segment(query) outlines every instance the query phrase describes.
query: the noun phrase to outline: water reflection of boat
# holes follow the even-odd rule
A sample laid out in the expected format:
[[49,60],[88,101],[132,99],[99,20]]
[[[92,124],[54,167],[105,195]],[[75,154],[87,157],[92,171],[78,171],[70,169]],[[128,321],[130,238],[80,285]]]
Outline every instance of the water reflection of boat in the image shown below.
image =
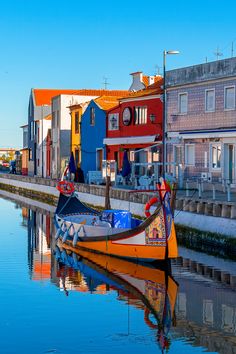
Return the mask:
[[[79,248],[88,249],[92,251],[115,256],[145,261],[167,260],[178,256],[177,244],[173,216],[171,211],[170,202],[170,186],[163,180],[158,186],[158,190],[160,205],[152,215],[149,212],[151,205],[156,203],[158,198],[154,197],[146,204],[145,212],[147,217],[144,221],[139,220],[131,215],[130,211],[122,210],[105,210],[102,212],[89,208],[80,201],[78,194],[72,190],[69,190],[70,195],[64,195],[61,192],[55,215],[55,223],[57,228],[56,239],[59,238],[65,243],[75,249]],[[66,186],[68,182],[62,181]]]
[[60,242],[57,248],[56,246],[55,255],[59,266],[58,275],[64,278],[64,289],[68,296],[68,292],[65,280],[67,274],[71,274],[71,268],[80,275],[73,274],[68,282],[71,284],[75,280],[75,288],[80,291],[99,292],[110,290],[115,290],[119,293],[119,298],[124,300],[138,308],[143,309],[145,323],[151,328],[157,330],[157,338],[162,349],[167,349],[169,345],[168,333],[174,317],[174,311],[178,287],[177,283],[174,280],[166,271],[146,265],[131,262],[114,257],[100,254],[95,254],[85,250],[81,250],[76,254],[70,251],[67,247]]

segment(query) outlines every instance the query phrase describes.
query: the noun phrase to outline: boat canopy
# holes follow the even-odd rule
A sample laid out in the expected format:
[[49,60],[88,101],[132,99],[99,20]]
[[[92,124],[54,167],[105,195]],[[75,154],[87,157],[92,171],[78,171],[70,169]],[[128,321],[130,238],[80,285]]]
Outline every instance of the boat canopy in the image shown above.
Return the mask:
[[68,196],[61,194],[60,195],[56,211],[57,216],[64,216],[74,214],[82,214],[97,215],[101,214],[96,210],[88,207],[81,202],[75,194]]

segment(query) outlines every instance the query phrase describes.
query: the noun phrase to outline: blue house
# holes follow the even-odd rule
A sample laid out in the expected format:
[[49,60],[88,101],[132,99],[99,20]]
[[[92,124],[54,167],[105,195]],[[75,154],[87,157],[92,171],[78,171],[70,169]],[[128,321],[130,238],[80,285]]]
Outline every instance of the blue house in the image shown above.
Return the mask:
[[106,159],[105,152],[105,145],[103,144],[103,140],[106,136],[106,112],[112,108],[118,105],[118,96],[101,96],[96,99],[91,100],[82,116],[81,123],[81,167],[84,173],[85,178],[87,181],[87,176],[89,171],[102,171],[102,160]]

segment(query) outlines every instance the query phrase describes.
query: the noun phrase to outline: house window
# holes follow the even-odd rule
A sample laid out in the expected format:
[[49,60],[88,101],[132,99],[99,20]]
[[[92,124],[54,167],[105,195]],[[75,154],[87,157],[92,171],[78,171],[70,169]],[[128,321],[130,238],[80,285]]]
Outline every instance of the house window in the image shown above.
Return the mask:
[[56,160],[55,159],[55,147],[52,147],[52,161]]
[[232,87],[225,87],[224,104],[224,108],[227,110],[235,109],[235,86],[230,86]]
[[181,114],[185,114],[187,113],[188,97],[187,93],[180,93],[179,95],[179,99],[178,106],[180,115]]
[[95,125],[95,108],[94,107],[90,107],[90,125],[93,126]]
[[215,90],[213,89],[209,89],[205,91],[205,111],[208,112],[213,112],[215,109]]
[[79,133],[79,113],[77,112],[75,112],[75,133]]
[[56,111],[55,122],[55,127],[59,127],[60,123],[60,111],[58,110]]
[[27,129],[29,128],[23,130],[23,148],[29,147],[28,146],[28,133]]
[[211,168],[213,169],[217,169],[221,168],[221,144],[213,144],[211,145],[210,146],[210,150],[211,164]]
[[52,128],[54,129],[56,126],[56,112],[54,112],[56,111],[52,112]]
[[137,125],[142,124],[146,124],[147,122],[147,107],[135,107],[135,124]]
[[134,162],[135,160],[135,151],[134,150],[130,150],[129,153],[130,157],[129,155],[130,162]]
[[31,118],[33,114],[33,108],[32,101],[30,98],[29,107],[29,114]]
[[185,165],[194,166],[195,164],[195,145],[193,144],[186,144],[185,147]]
[[30,139],[33,140],[34,138],[34,121],[32,122],[30,122]]
[[77,149],[75,149],[75,161],[76,167],[80,161],[79,160],[79,150]]

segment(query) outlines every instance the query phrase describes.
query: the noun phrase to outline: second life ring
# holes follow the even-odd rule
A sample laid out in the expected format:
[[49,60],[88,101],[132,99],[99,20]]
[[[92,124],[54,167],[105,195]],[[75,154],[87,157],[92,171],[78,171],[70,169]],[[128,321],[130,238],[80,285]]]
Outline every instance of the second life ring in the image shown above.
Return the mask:
[[144,211],[145,215],[147,218],[151,216],[150,209],[151,206],[158,202],[158,198],[156,197],[154,197],[150,199],[149,202],[146,203]]
[[68,195],[72,194],[75,190],[74,184],[71,182],[65,181],[61,181],[59,182],[58,183],[58,184],[56,188],[58,189],[60,193],[67,195]]

